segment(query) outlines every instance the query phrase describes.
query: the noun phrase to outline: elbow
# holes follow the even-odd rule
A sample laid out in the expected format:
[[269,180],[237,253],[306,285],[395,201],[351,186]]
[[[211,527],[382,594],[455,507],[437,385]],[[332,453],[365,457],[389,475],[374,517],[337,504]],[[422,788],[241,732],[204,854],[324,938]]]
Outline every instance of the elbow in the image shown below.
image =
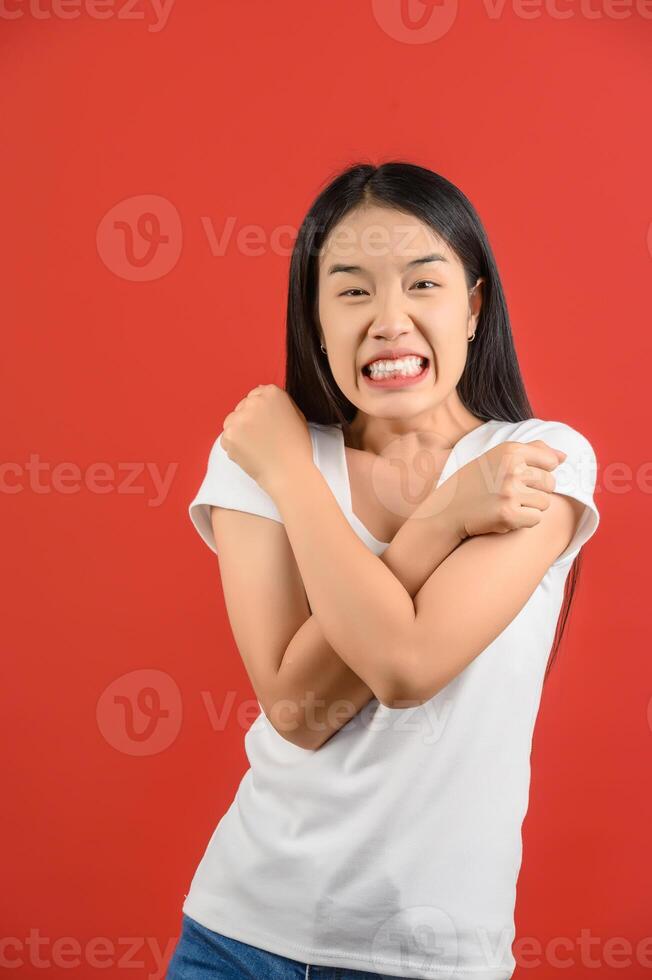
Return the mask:
[[382,698],[378,698],[384,706],[395,709],[406,708],[421,705],[436,695],[441,687],[433,675],[431,657],[418,645],[413,643],[402,650],[394,674],[393,682],[385,687]]
[[315,733],[310,731],[309,727],[303,724],[297,719],[290,721],[286,718],[281,720],[278,710],[271,715],[265,712],[268,720],[278,735],[290,744],[302,749],[311,750],[317,747],[315,743]]
[[413,619],[407,628],[403,625],[398,634],[389,642],[382,658],[377,658],[378,662],[382,661],[384,668],[381,676],[375,678],[376,684],[368,682],[380,704],[388,708],[398,708],[418,705],[427,700],[429,695],[425,693],[421,679],[423,671],[423,661],[421,646],[416,637],[416,625]]
[[381,702],[386,708],[397,709],[406,708],[418,706],[429,700],[432,695],[425,695],[410,687],[401,687],[394,689],[383,696]]
[[288,697],[280,698],[276,697],[270,704],[269,700],[263,710],[268,721],[278,735],[291,745],[307,751],[314,751],[319,748],[331,733],[311,725],[296,699]]
[[330,729],[324,725],[322,730],[314,730],[306,725],[298,728],[292,731],[276,730],[284,740],[298,748],[308,752],[314,752],[321,748],[334,734],[336,730]]
[[314,735],[311,735],[311,733],[299,728],[297,730],[289,732],[276,728],[277,733],[286,741],[296,747],[308,751],[313,751],[320,746],[315,743]]

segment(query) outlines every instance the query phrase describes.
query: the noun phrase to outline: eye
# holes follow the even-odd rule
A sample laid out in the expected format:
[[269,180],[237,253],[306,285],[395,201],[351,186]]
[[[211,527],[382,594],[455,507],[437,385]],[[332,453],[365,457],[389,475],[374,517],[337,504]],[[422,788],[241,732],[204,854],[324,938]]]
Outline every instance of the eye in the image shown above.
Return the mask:
[[[357,287],[353,287],[339,294],[341,296],[349,296],[354,293],[365,293],[366,291]],[[413,288],[417,286],[423,285],[427,285],[430,287],[437,288],[438,284],[432,281],[428,280],[420,280],[415,283]]]

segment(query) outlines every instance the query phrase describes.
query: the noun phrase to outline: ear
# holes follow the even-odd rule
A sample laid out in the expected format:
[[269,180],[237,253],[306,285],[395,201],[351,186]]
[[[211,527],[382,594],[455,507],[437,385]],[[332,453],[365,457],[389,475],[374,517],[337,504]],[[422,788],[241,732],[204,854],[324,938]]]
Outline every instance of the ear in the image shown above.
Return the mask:
[[470,310],[469,319],[475,329],[481,311],[483,300],[483,285],[485,281],[484,277],[479,277],[475,285],[469,292],[469,308]]

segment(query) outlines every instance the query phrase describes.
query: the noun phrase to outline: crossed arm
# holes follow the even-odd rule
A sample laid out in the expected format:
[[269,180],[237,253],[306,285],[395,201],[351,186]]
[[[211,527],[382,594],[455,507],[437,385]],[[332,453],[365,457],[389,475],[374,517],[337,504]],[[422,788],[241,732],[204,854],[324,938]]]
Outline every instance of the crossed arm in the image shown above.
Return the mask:
[[[250,679],[268,718],[284,738],[304,748],[317,749],[373,697],[392,708],[425,701],[449,682],[508,625],[532,593],[556,556],[567,546],[583,506],[572,499],[555,493],[538,526],[460,540],[446,521],[446,511],[428,517],[428,500],[406,521],[381,557],[370,552],[351,528],[318,468],[310,466],[270,489],[284,523],[214,507],[212,515],[229,618]],[[251,615],[251,594],[257,599],[259,617],[254,621]],[[244,553],[250,557],[246,567],[235,556]]]
[[[216,540],[220,542],[218,553],[224,594],[233,631],[258,698],[272,724],[284,738],[303,748],[316,750],[377,695],[335,651],[325,637],[319,621],[310,609],[302,579],[283,524],[247,513],[212,506],[211,519]],[[451,530],[444,518],[420,519],[417,511],[405,522],[379,558],[412,597],[434,569],[461,541]],[[248,555],[247,566],[228,557],[237,550]],[[258,617],[251,618],[252,590],[258,599]]]

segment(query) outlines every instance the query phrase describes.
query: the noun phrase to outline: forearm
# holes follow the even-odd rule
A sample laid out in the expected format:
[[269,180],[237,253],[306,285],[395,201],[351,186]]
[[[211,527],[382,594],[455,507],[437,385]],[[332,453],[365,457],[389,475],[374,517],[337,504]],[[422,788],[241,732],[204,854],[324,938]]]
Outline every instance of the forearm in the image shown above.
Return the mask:
[[270,719],[277,730],[288,740],[304,748],[316,750],[375,697],[374,692],[338,655],[327,641],[316,617],[312,613],[295,634],[287,647],[276,676],[274,702]]
[[[434,507],[422,505],[403,526],[380,558],[369,550],[351,528],[319,470],[308,464],[301,471],[285,475],[268,488],[281,514],[313,612],[328,645],[380,700],[392,688],[404,637],[413,623],[415,614],[412,597],[430,572],[460,541],[441,515],[424,516]],[[411,567],[416,554],[422,555],[416,563],[417,575]],[[344,673],[346,685],[352,680]],[[430,570],[425,568],[426,560],[430,562]]]
[[[374,692],[341,658],[327,641],[316,617],[312,614],[302,625],[289,643],[277,674],[277,703],[281,706],[272,720],[280,734],[301,747],[315,750],[320,747],[375,697]],[[426,512],[423,506],[406,520],[380,557],[413,599],[425,580],[461,541],[446,521],[446,514],[434,517],[434,509],[431,505]]]

